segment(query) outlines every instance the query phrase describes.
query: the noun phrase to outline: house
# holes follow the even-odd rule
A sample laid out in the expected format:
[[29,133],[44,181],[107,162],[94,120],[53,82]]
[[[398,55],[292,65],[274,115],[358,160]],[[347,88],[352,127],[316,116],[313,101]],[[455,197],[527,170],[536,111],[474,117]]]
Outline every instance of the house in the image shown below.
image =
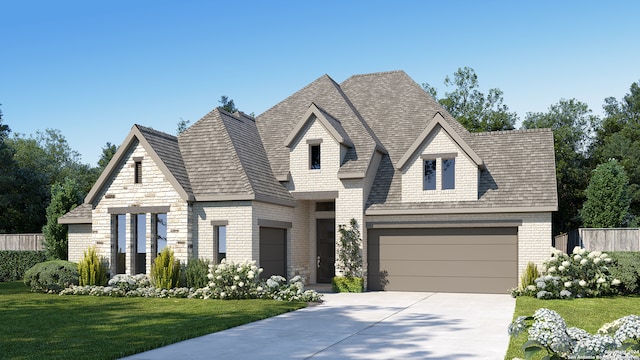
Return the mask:
[[548,256],[551,243],[551,215],[557,208],[553,135],[549,129],[470,133],[403,71],[356,75],[339,84],[325,74],[254,119],[240,112],[232,114],[216,108],[177,137],[136,124],[85,199],[84,204],[59,219],[61,224],[69,224],[69,258],[77,262],[86,248],[93,246],[110,261],[110,273],[148,273],[156,253],[170,245],[179,259],[205,258],[218,263],[223,257],[231,261],[256,260],[266,275],[304,276],[308,283],[328,283],[336,273],[335,262],[338,227],[356,218],[362,232],[364,267],[369,290],[433,291],[503,293],[514,287],[528,262],[541,263]]

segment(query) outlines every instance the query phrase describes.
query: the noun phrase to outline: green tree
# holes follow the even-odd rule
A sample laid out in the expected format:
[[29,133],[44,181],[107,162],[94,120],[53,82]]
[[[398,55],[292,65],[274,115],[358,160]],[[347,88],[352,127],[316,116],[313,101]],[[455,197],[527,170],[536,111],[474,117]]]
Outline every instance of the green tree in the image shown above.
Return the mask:
[[454,86],[453,91],[445,93],[444,98],[438,98],[438,92],[436,88],[427,83],[423,83],[423,88],[433,97],[453,116],[466,128],[470,131],[475,132],[503,130],[512,130],[517,120],[517,114],[509,111],[508,106],[504,104],[503,93],[499,88],[491,88],[487,95],[479,91],[478,77],[471,67],[460,68],[454,73],[453,78],[446,76],[443,84],[447,87]]
[[98,161],[98,167],[100,171],[100,172],[105,169],[117,151],[118,150],[118,146],[109,142],[108,141],[102,149],[102,153],[100,158]]
[[558,192],[559,210],[553,214],[553,233],[556,234],[574,229],[580,225],[578,210],[585,201],[584,192],[588,184],[589,174],[589,165],[587,150],[590,146],[592,129],[599,123],[598,117],[591,114],[591,111],[586,104],[574,99],[569,100],[561,99],[557,104],[551,105],[546,113],[528,113],[522,125],[523,129],[544,128],[552,128],[554,135],[554,144]]
[[233,100],[228,98],[226,95],[223,95],[219,101],[219,103],[222,105],[218,107],[230,113],[234,113],[239,110],[236,108]]
[[630,199],[627,191],[628,183],[628,178],[624,169],[615,159],[612,159],[605,163],[598,165],[594,171],[586,191],[586,200],[583,207],[580,211],[584,226],[595,228],[608,228],[621,227],[627,225],[629,220],[629,213]]
[[640,81],[631,84],[629,92],[619,101],[612,97],[605,99],[604,111],[605,115],[603,120],[596,132],[596,139],[590,150],[595,163],[603,163],[611,159],[617,159],[624,168],[629,178],[629,194],[631,198],[631,212],[636,215],[640,215]]
[[42,229],[45,240],[45,246],[49,257],[52,258],[66,260],[68,256],[68,252],[67,225],[58,224],[58,218],[75,208],[82,200],[82,195],[75,179],[71,178],[67,178],[63,183],[57,183],[52,186],[51,191],[51,201],[46,209],[46,223]]
[[190,122],[190,120],[185,120],[182,118],[180,118],[180,120],[177,125],[177,127],[176,134],[179,135],[185,131],[187,129]]
[[361,248],[362,240],[357,221],[351,218],[349,228],[345,225],[339,225],[340,241],[340,245],[338,251],[338,265],[340,270],[344,276],[349,278],[360,277],[362,273],[363,259],[362,261]]

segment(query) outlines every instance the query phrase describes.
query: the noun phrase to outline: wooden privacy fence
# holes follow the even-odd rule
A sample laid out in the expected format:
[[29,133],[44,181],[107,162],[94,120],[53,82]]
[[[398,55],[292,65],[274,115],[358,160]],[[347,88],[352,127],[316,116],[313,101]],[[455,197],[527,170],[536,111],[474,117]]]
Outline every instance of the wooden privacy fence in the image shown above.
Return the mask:
[[45,250],[44,243],[44,239],[43,234],[0,234],[0,250]]
[[568,233],[559,235],[554,238],[554,247],[557,249],[567,253],[571,252],[575,246],[580,246],[590,251],[640,251],[640,228],[579,228]]

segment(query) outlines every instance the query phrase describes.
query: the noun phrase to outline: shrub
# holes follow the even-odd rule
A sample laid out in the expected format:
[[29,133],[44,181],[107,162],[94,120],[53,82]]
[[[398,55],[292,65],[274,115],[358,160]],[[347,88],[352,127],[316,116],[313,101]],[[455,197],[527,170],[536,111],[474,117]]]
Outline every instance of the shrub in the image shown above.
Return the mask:
[[255,265],[255,261],[247,261],[240,263],[227,263],[224,258],[219,265],[210,265],[210,271],[208,275],[209,283],[208,287],[210,291],[209,297],[224,299],[243,299],[256,298],[259,279],[259,275],[263,270]]
[[538,270],[537,265],[531,262],[529,262],[521,278],[520,284],[520,288],[521,290],[525,289],[530,285],[534,285],[535,283],[535,279],[539,278],[540,274]]
[[152,266],[150,280],[152,285],[157,288],[171,289],[179,284],[180,278],[180,261],[175,258],[173,250],[166,246],[156,258]]
[[620,287],[619,289],[622,294],[636,294],[640,293],[640,252],[615,252],[610,254],[612,261],[609,267],[611,275],[621,281]]
[[0,282],[22,280],[26,271],[33,266],[46,260],[46,251],[18,251],[8,250],[6,251],[0,251]]
[[332,279],[332,288],[334,292],[346,292],[359,293],[363,291],[364,287],[364,279],[360,277],[351,277],[337,276]]
[[185,270],[186,286],[190,288],[204,288],[208,283],[209,261],[204,259],[191,259],[188,263]]
[[337,265],[341,273],[346,277],[360,277],[363,263],[360,246],[362,241],[356,220],[352,218],[350,221],[350,227],[348,228],[344,225],[339,225],[340,241],[340,245],[338,251],[338,258]]
[[640,316],[634,315],[626,316],[611,323],[605,324],[598,330],[598,334],[593,335],[582,329],[567,326],[563,318],[556,311],[542,308],[535,311],[532,317],[520,316],[508,328],[509,336],[516,337],[527,329],[528,333],[528,340],[523,346],[523,350],[527,359],[537,352],[547,352],[545,359],[638,359],[640,347]]
[[258,286],[258,295],[260,298],[273,299],[283,301],[321,302],[322,296],[315,291],[311,290],[304,290],[304,280],[299,276],[295,276],[287,282],[285,278],[273,274],[262,286]]
[[79,279],[79,286],[90,285],[96,285],[101,286],[107,284],[107,267],[104,260],[98,257],[95,247],[91,247],[86,251],[84,253],[84,258],[78,263]]
[[597,251],[590,252],[579,247],[575,247],[571,256],[555,249],[551,257],[544,262],[544,271],[541,276],[535,279],[535,285],[529,285],[522,289],[513,289],[511,294],[515,296],[524,295],[535,296],[541,299],[549,299],[595,297],[610,295],[617,292],[617,287],[621,282],[610,274],[608,266],[612,261],[608,254]]
[[78,264],[63,260],[54,260],[37,264],[25,272],[24,281],[25,285],[29,286],[32,291],[53,292],[57,292],[71,285],[77,285],[79,276],[78,271]]

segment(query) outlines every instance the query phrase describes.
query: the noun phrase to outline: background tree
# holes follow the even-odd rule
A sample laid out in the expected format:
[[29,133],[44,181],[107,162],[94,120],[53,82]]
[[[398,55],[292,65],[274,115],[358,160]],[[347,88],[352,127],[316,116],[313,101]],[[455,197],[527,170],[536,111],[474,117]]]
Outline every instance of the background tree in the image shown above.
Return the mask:
[[559,210],[553,214],[553,220],[554,234],[565,232],[579,227],[580,221],[578,210],[585,201],[584,190],[587,186],[590,172],[587,150],[590,144],[592,130],[599,122],[598,117],[591,115],[591,111],[586,104],[574,99],[569,100],[561,99],[557,104],[551,105],[546,113],[527,113],[522,125],[523,129],[544,128],[552,128],[554,135],[554,142],[559,206]]
[[63,184],[58,183],[54,184],[51,189],[51,201],[46,209],[46,223],[42,229],[45,240],[45,246],[49,257],[51,258],[67,260],[68,256],[68,242],[67,235],[68,229],[66,225],[58,224],[58,218],[72,210],[82,202],[82,194],[76,181],[72,178],[66,178]]
[[607,228],[622,227],[627,225],[629,221],[629,211],[630,199],[627,191],[628,183],[628,179],[624,169],[615,158],[605,163],[601,164],[594,170],[590,181],[586,191],[586,200],[583,207],[580,211],[584,226],[594,228]]
[[218,107],[230,113],[234,113],[239,110],[236,108],[233,100],[228,98],[226,95],[223,95],[219,101],[219,103],[222,105]]
[[100,158],[98,161],[98,167],[100,171],[104,170],[115,154],[117,152],[118,148],[119,147],[114,144],[109,143],[108,141],[102,149],[102,153]]
[[469,67],[460,68],[454,73],[453,78],[446,76],[443,84],[447,87],[454,86],[453,91],[445,93],[444,98],[438,98],[438,93],[436,88],[427,83],[422,84],[423,88],[433,97],[468,130],[474,132],[504,130],[512,130],[517,120],[517,114],[509,111],[508,106],[503,103],[503,92],[497,88],[490,89],[487,95],[479,91],[478,77],[473,69]]
[[187,129],[190,122],[190,120],[185,120],[182,118],[181,117],[177,125],[177,127],[176,134],[179,135]]
[[605,99],[604,111],[605,115],[601,125],[596,132],[596,138],[591,150],[594,162],[603,163],[615,158],[624,168],[629,178],[629,194],[631,198],[631,212],[636,215],[640,215],[640,81],[631,84],[629,92],[619,101],[613,97]]

